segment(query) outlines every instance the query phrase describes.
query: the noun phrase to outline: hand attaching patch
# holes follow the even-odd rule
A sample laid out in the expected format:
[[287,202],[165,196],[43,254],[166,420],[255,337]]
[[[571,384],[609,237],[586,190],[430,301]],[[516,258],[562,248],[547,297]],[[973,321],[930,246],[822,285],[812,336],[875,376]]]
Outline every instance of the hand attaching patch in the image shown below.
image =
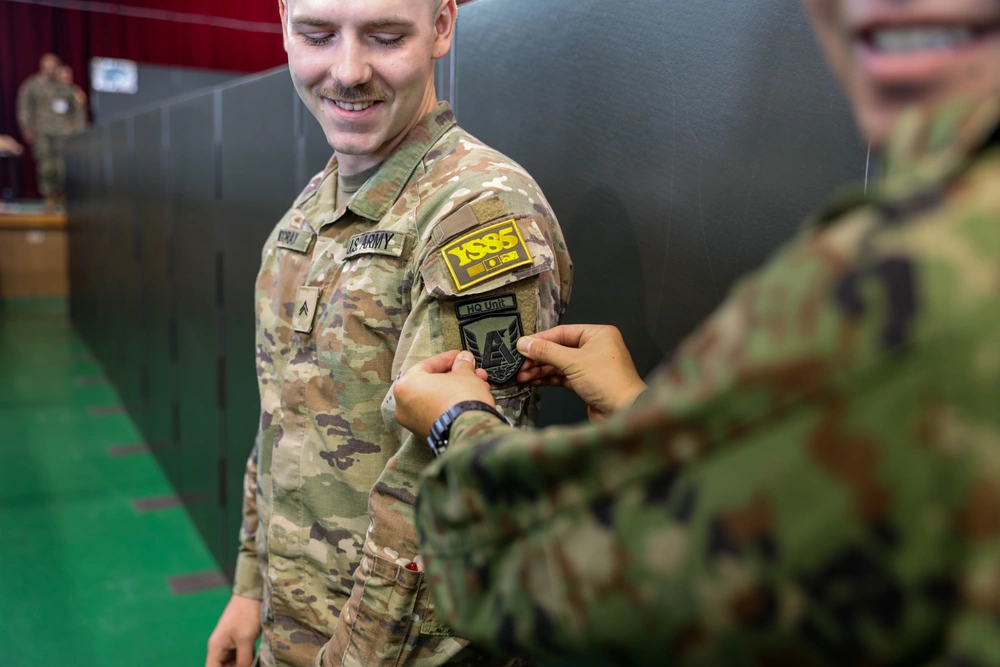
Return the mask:
[[506,221],[487,226],[461,237],[442,248],[441,252],[458,291],[461,291],[522,266],[533,264],[533,260],[514,218]]
[[506,383],[514,377],[524,361],[524,357],[517,351],[516,342],[523,334],[521,315],[517,308],[517,301],[514,293],[468,300],[456,304],[456,312],[463,349],[472,353],[476,359],[477,366],[486,370],[490,381],[498,385]]

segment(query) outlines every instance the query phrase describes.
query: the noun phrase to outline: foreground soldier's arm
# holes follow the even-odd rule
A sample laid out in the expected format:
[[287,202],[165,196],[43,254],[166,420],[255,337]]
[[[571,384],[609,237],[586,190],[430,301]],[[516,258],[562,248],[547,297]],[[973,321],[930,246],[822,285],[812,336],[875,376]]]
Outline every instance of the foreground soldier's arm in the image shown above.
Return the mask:
[[[886,665],[934,655],[964,664],[993,664],[1000,651],[994,620],[1000,593],[1000,370],[1000,325],[1000,156],[994,147],[967,170],[932,162],[935,197],[891,184],[878,200],[839,206],[737,289],[715,316],[688,341],[634,407],[596,426],[528,432],[511,429],[485,413],[465,413],[454,424],[449,452],[426,472],[417,522],[439,613],[463,635],[505,650],[550,655],[577,651],[612,659],[700,664],[852,664],[873,656]],[[905,173],[925,187],[927,173]]]

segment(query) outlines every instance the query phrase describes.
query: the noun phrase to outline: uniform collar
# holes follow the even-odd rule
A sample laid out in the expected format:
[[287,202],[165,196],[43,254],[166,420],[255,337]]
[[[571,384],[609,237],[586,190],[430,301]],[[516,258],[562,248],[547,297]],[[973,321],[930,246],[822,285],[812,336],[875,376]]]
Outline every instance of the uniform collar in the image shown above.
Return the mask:
[[920,208],[933,202],[938,194],[965,171],[985,149],[1000,142],[1000,97],[969,101],[952,102],[934,110],[914,109],[904,113],[896,123],[882,156],[883,170],[882,177],[874,187],[851,186],[832,199],[812,220],[822,225],[833,223],[849,211],[862,206],[872,205],[891,210],[903,210],[910,206]]
[[883,181],[879,189],[880,198],[892,201],[908,199],[922,192],[937,189],[949,183],[966,169],[983,150],[1000,139],[1000,96],[983,100],[951,102],[933,111],[913,110],[904,114],[895,127],[883,155],[884,171]]
[[[409,132],[403,140],[386,159],[379,170],[353,197],[348,209],[365,218],[375,221],[381,220],[395,203],[415,170],[427,154],[443,135],[456,124],[455,116],[449,104],[444,101],[433,111],[424,116]],[[335,168],[336,162],[335,157],[328,167]]]

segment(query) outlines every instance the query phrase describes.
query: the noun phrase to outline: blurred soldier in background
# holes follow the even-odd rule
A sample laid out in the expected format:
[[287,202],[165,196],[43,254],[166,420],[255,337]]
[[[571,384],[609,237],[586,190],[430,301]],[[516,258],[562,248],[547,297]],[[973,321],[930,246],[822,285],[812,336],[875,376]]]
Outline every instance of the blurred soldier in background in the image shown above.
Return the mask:
[[492,397],[467,354],[452,352],[421,363],[396,383],[397,419],[447,453],[425,473],[418,512],[421,547],[440,615],[463,635],[510,652],[602,656],[617,665],[1000,665],[1000,138],[1000,3],[995,0],[803,0],[828,59],[853,105],[858,124],[885,161],[883,182],[834,199],[762,269],[739,284],[719,310],[644,385],[614,327],[572,326],[520,339],[518,347],[531,361],[519,376],[521,381],[568,386],[586,401],[595,425],[535,432],[514,429],[468,400],[489,406]]
[[76,115],[73,119],[74,132],[79,132],[84,130],[88,126],[87,113],[86,113],[88,97],[85,91],[79,86],[74,83],[73,72],[72,68],[67,65],[61,65],[57,72],[57,77],[60,82],[70,87],[78,103],[76,110]]
[[571,266],[560,228],[538,185],[520,166],[462,130],[448,104],[437,101],[433,63],[450,52],[457,11],[455,0],[289,0],[279,3],[291,77],[302,100],[321,124],[335,157],[311,182],[266,241],[257,286],[257,361],[261,406],[258,436],[246,470],[242,546],[236,567],[234,593],[209,642],[206,666],[249,666],[256,637],[263,631],[259,660],[264,667],[321,664],[326,667],[508,665],[511,660],[490,656],[458,636],[434,613],[418,547],[413,513],[418,474],[433,458],[429,449],[394,422],[392,380],[415,363],[457,345],[473,351],[488,371],[487,391],[506,418],[529,425],[536,414],[537,393],[514,380],[523,361],[515,345],[520,336],[556,326],[569,298]]
[[49,213],[64,202],[64,190],[65,172],[62,150],[62,140],[77,131],[82,106],[75,96],[72,87],[58,80],[59,58],[53,54],[45,54],[40,61],[40,71],[22,84],[17,97],[17,117],[21,133],[26,143],[32,146],[38,177],[39,189],[45,200],[45,209]]

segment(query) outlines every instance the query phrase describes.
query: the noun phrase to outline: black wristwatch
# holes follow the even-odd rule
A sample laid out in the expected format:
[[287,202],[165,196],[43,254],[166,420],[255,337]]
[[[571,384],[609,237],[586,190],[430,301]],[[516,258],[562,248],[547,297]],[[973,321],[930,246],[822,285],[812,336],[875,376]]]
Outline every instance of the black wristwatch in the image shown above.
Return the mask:
[[433,424],[427,441],[435,457],[440,457],[447,449],[449,443],[451,427],[456,419],[462,414],[469,411],[483,411],[494,415],[508,425],[513,426],[512,422],[494,407],[480,401],[464,401],[453,406],[442,414]]

